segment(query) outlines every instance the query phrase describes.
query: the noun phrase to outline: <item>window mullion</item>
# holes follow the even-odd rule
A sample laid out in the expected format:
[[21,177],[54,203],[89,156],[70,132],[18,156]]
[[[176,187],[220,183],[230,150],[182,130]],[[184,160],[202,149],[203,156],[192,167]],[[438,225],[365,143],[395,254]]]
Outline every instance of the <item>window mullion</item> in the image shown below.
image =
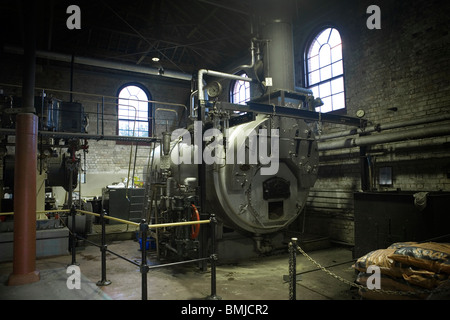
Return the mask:
[[307,88],[309,89],[310,88],[324,84],[340,78],[344,76],[342,75],[337,75],[339,76],[335,76],[322,81],[316,83],[312,85],[309,85]]

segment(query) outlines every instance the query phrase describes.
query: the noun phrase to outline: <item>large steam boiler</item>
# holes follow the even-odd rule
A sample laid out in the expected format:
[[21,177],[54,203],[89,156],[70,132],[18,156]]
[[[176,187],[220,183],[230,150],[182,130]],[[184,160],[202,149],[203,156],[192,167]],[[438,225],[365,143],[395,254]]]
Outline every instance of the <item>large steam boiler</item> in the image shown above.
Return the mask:
[[[240,247],[258,254],[269,252],[284,240],[277,236],[283,234],[304,209],[309,191],[316,181],[318,170],[318,151],[315,133],[320,115],[313,110],[322,102],[314,98],[311,91],[294,86],[293,44],[290,12],[282,12],[283,17],[267,18],[259,28],[260,35],[251,40],[251,63],[240,68],[247,73],[248,77],[204,69],[199,71],[194,83],[187,127],[161,134],[161,145],[152,151],[151,164],[147,179],[151,187],[150,208],[148,218],[151,223],[166,223],[209,218],[212,213],[218,219],[217,243],[228,241],[225,247],[231,248],[233,256],[239,256]],[[198,252],[208,246],[210,234],[199,233],[195,227],[153,229],[160,254],[173,253],[180,257],[196,256]],[[252,99],[244,105],[230,104],[221,92],[228,80],[251,82]],[[202,230],[207,230],[207,226],[202,225]],[[219,248],[219,257],[224,257]]]
[[[150,180],[154,186],[159,186],[156,202],[158,215],[157,223],[198,219],[195,210],[217,215],[220,227],[235,231],[255,240],[256,251],[267,252],[272,247],[265,236],[284,230],[298,217],[305,205],[309,190],[315,183],[318,167],[318,153],[312,125],[303,120],[279,116],[257,115],[254,120],[228,128],[226,126],[227,120],[206,122],[208,129],[202,130],[202,125],[198,120],[189,128],[165,134],[161,148],[155,150]],[[162,232],[158,237],[162,247],[183,256],[198,250],[198,240],[193,229],[185,228],[183,232],[175,229]],[[204,171],[204,181],[200,183],[199,169]]]

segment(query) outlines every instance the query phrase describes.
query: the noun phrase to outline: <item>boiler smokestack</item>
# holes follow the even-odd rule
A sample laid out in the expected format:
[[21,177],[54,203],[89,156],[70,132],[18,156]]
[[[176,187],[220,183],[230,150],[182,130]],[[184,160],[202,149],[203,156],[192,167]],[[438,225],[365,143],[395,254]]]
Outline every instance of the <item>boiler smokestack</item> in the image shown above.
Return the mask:
[[264,71],[265,77],[272,77],[272,91],[281,90],[294,91],[294,66],[293,45],[292,22],[292,17],[295,10],[292,0],[281,0],[277,1],[269,0],[257,1],[261,20],[261,38],[268,41],[263,47],[263,51]]

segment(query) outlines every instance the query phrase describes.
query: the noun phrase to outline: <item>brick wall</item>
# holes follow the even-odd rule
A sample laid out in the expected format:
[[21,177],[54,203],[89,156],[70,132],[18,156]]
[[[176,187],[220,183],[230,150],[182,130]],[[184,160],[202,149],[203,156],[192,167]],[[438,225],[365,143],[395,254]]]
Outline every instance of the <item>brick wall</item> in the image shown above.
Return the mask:
[[[366,113],[365,118],[373,125],[414,119],[450,113],[450,7],[447,1],[348,1],[344,2],[315,1],[311,8],[300,8],[294,31],[296,66],[296,85],[303,86],[304,82],[303,58],[305,48],[312,35],[322,27],[327,25],[334,26],[340,31],[343,43],[343,50],[347,115],[355,116],[357,109],[363,109]],[[450,158],[449,137],[445,136],[369,146],[368,153],[373,164],[372,190],[432,191],[450,191]],[[319,233],[350,244],[354,242],[353,233],[348,231],[353,229],[353,192],[361,190],[359,147],[321,152],[319,178],[308,200],[306,231]],[[367,6],[377,4],[381,10],[381,30],[369,30],[366,26],[367,18],[371,15],[366,13]],[[388,166],[393,168],[393,186],[380,186],[378,179],[379,167]],[[344,126],[324,124],[323,134],[350,129]]]

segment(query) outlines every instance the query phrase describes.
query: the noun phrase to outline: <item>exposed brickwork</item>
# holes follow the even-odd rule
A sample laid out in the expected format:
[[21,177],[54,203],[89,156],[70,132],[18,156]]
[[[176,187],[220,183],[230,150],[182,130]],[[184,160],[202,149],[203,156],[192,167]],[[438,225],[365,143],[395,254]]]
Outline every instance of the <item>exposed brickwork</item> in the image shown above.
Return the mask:
[[[337,28],[342,35],[345,79],[347,115],[354,116],[358,109],[364,109],[368,120],[374,125],[407,120],[450,112],[450,28],[449,3],[441,1],[417,1],[364,1],[328,2],[322,7],[323,11],[306,15],[296,24],[294,33],[297,85],[303,86],[303,54],[311,35],[322,26],[329,24]],[[450,191],[450,181],[448,174],[450,163],[450,150],[448,146],[448,136],[372,146],[368,151],[374,164],[373,179],[373,188],[380,190],[437,191]],[[348,149],[322,152],[319,178],[313,190],[337,189],[352,192],[361,190],[359,148]],[[347,243],[354,243],[353,234],[346,231],[352,229],[353,222],[351,216],[340,219],[336,217],[336,210],[343,213],[352,212],[351,200],[347,207],[339,206],[337,198],[334,210],[322,207],[323,197],[316,195],[309,198],[307,228]],[[381,8],[381,30],[369,30],[366,26],[366,21],[369,16],[366,12],[367,7],[374,4]],[[394,184],[388,188],[378,185],[378,170],[384,166],[393,166]],[[323,134],[349,129],[343,126],[325,124]],[[341,195],[340,199],[352,197]],[[347,224],[348,228],[342,228],[342,224]],[[396,111],[388,110],[396,107]]]

